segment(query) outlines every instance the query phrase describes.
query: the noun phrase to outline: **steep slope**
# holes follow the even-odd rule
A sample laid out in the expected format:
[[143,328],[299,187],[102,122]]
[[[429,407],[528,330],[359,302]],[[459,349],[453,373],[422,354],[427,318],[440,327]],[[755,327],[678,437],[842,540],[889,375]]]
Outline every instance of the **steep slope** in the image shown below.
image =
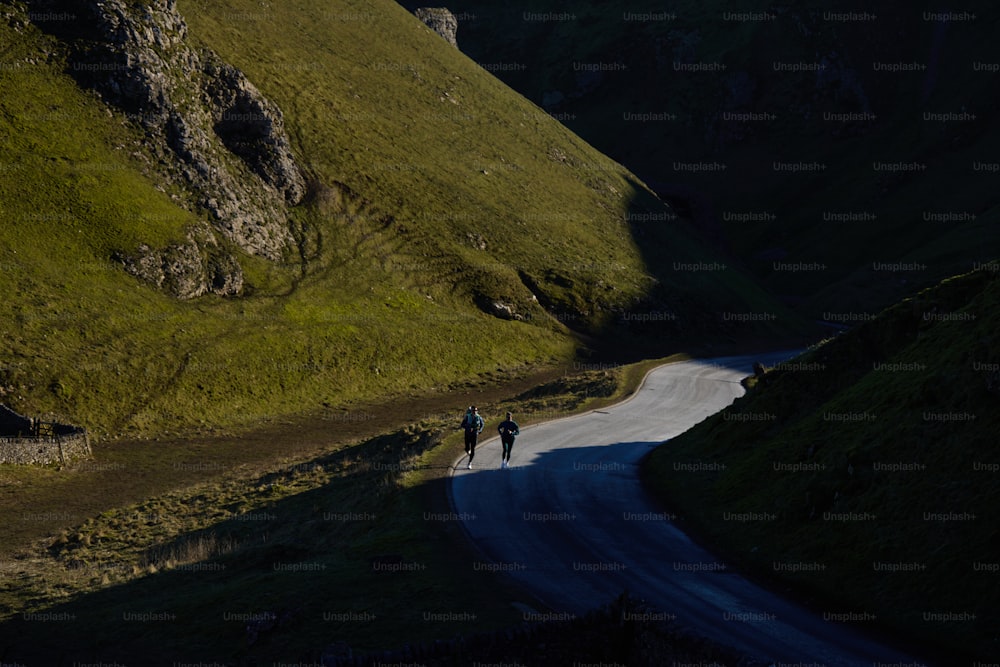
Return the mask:
[[66,50],[67,69],[82,86],[94,90],[143,130],[143,150],[132,155],[146,157],[148,174],[175,193],[174,201],[192,210],[208,212],[210,222],[189,235],[187,242],[161,251],[147,246],[121,256],[126,270],[185,299],[211,292],[225,295],[238,294],[244,285],[240,265],[223,247],[232,244],[253,255],[279,261],[296,247],[286,205],[299,204],[307,192],[303,176],[290,150],[280,111],[239,72],[209,49],[195,50],[187,38],[187,26],[172,0],[140,5],[117,0],[101,3],[67,3],[56,0],[30,0],[28,16],[32,22],[59,39]]
[[1000,550],[1000,483],[995,444],[1000,417],[996,402],[1000,399],[1000,280],[993,262],[990,269],[955,277],[918,294],[778,368],[771,369],[734,405],[656,450],[647,467],[648,480],[699,531],[736,562],[818,596],[818,603],[832,620],[886,625],[943,645],[954,655],[996,656],[998,615],[993,602],[1000,594],[996,557]]
[[[185,162],[161,147],[163,129],[129,109],[97,77],[96,94],[80,88],[104,67],[115,70],[135,38],[101,47],[60,25],[84,10],[59,1],[3,3],[0,117],[2,248],[0,324],[6,344],[0,363],[0,399],[27,414],[53,413],[103,434],[242,424],[371,397],[430,390],[487,373],[510,373],[575,355],[580,331],[596,337],[625,332],[664,348],[793,329],[798,325],[738,271],[725,267],[637,179],[497,81],[394,3],[299,3],[279,10],[251,2],[110,2],[141,28],[147,12],[164,14],[191,50],[184,58],[169,55],[178,42],[138,41],[162,59],[167,95],[187,109],[199,109],[197,82],[210,70],[235,82],[233,90],[256,90],[278,109],[307,192],[279,204],[287,236],[271,251],[220,230],[219,204],[176,175]],[[249,184],[260,147],[244,154],[221,118],[204,148]],[[208,294],[178,301],[174,266],[194,267],[200,281],[231,298]],[[125,269],[151,256],[164,280],[135,279]],[[98,52],[111,61],[85,59]]]
[[456,0],[447,5],[459,18],[459,45],[471,57],[664,194],[675,199],[721,247],[729,247],[757,277],[812,317],[847,322],[860,314],[877,312],[915,289],[968,270],[988,258],[982,247],[998,242],[996,180],[1000,170],[995,157],[1000,144],[993,98],[998,65],[993,42],[999,16],[991,2],[972,1],[950,11],[935,3],[882,2],[870,10],[845,10],[843,3],[719,2],[629,3],[627,8],[592,2],[471,2]]

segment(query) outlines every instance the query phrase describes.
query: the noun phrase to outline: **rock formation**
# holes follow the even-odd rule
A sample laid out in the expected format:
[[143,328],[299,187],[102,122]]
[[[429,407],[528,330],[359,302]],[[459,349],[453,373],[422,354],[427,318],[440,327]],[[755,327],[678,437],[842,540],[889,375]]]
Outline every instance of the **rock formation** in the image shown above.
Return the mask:
[[235,258],[220,247],[209,227],[191,229],[186,242],[174,244],[162,249],[154,249],[142,244],[132,255],[118,257],[128,272],[153,284],[180,298],[192,298],[210,292],[225,295],[235,295],[241,293],[243,286],[243,277],[241,269]]
[[[190,232],[186,241],[164,249],[140,248],[134,255],[119,257],[127,270],[185,299],[205,293],[237,294],[244,283],[238,261],[224,248],[233,247],[276,261],[296,246],[288,220],[288,206],[300,203],[306,192],[305,181],[292,154],[280,111],[238,70],[207,49],[195,50],[187,41],[187,25],[176,9],[176,0],[156,0],[140,5],[122,0],[108,0],[71,3],[66,0],[33,0],[30,4],[39,26],[70,45],[70,71],[81,84],[94,89],[145,129],[149,163],[155,176],[186,192],[179,202],[195,211],[207,212],[211,225]],[[43,18],[73,13],[75,21],[45,21]]]
[[458,48],[457,39],[456,39],[458,23],[457,19],[451,11],[443,7],[426,7],[415,9],[414,14],[429,27],[444,38],[452,45]]

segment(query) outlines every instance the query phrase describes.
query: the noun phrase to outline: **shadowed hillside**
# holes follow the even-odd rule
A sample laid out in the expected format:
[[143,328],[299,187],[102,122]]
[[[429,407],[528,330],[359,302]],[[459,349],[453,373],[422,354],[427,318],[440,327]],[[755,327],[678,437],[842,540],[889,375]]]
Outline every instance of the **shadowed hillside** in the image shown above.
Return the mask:
[[626,8],[593,2],[456,2],[447,3],[459,19],[458,44],[467,54],[677,204],[719,248],[732,251],[756,277],[810,317],[850,324],[917,290],[992,258],[983,249],[996,243],[1000,136],[996,130],[995,80],[999,69],[993,43],[1000,18],[991,2],[975,1],[951,8],[932,3],[882,2],[872,9],[845,7],[843,3],[717,2],[630,3]]
[[646,468],[648,482],[700,533],[737,563],[764,576],[795,584],[836,620],[842,615],[865,626],[880,624],[942,645],[956,660],[967,651],[983,659],[996,654],[998,614],[992,602],[999,595],[996,556],[1000,551],[1000,482],[995,445],[1000,419],[997,403],[1000,393],[1000,281],[995,271],[980,271],[953,278],[899,303],[870,320],[751,381],[752,388],[731,407],[657,449]]

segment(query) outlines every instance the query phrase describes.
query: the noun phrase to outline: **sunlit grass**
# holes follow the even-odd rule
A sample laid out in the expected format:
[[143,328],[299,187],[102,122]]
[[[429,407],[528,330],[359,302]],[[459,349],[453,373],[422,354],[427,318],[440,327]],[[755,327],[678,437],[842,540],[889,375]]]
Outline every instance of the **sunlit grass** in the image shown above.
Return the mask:
[[[638,241],[626,219],[631,212],[668,212],[636,179],[435,36],[394,2],[347,3],[337,12],[321,1],[297,3],[278,12],[245,0],[180,3],[192,44],[209,46],[240,68],[282,109],[295,152],[312,185],[310,200],[290,214],[306,261],[270,262],[235,251],[247,275],[244,297],[176,300],[126,274],[117,259],[144,244],[159,248],[180,240],[200,218],[171,200],[177,193],[150,172],[141,132],[66,75],[62,51],[32,27],[1,26],[6,66],[3,71],[0,201],[0,287],[6,296],[0,310],[6,348],[0,363],[0,399],[26,413],[51,415],[86,426],[96,437],[254,424],[264,419],[362,400],[445,386],[501,369],[512,373],[573,358],[582,343],[566,326],[594,334],[619,328],[626,343],[642,340],[662,351],[705,340],[722,310],[772,309],[773,303],[735,270],[702,275],[667,271],[671,260],[700,261],[713,258],[682,225],[649,224]],[[623,311],[671,307],[683,323],[666,335],[621,327]],[[525,319],[510,322],[487,313],[496,302]],[[798,325],[788,320],[774,330],[788,331]]]

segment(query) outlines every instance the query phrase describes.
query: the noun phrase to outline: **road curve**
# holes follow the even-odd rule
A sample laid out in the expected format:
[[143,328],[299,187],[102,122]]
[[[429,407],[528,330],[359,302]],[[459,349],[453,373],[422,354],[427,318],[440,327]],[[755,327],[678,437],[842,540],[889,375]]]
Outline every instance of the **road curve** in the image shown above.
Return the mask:
[[[770,366],[791,356],[790,352],[671,363],[652,370],[631,399],[608,408],[523,428],[514,446],[510,469],[501,470],[499,441],[494,437],[479,444],[472,469],[467,471],[465,456],[457,463],[449,486],[452,505],[470,538],[496,569],[507,573],[552,609],[577,615],[607,603],[625,590],[646,600],[661,613],[711,639],[759,659],[831,667],[872,667],[879,664],[925,664],[848,626],[830,621],[724,568],[724,563],[688,539],[645,493],[638,479],[638,463],[651,449],[725,407],[744,392],[738,381],[750,373],[754,360]],[[495,433],[497,420],[490,420],[484,433]]]

